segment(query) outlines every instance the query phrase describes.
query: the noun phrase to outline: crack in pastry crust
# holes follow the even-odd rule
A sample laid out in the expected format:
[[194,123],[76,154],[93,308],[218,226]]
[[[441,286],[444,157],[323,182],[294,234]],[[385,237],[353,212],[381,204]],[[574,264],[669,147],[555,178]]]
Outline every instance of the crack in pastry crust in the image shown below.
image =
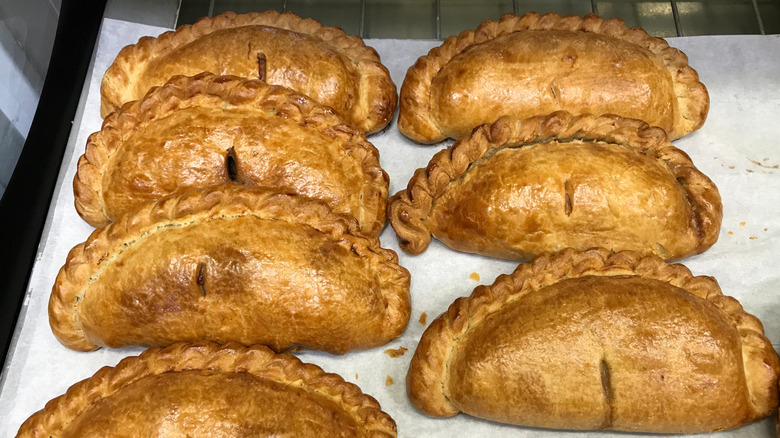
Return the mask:
[[360,232],[356,221],[346,216],[333,214],[324,204],[305,198],[275,193],[270,191],[227,185],[210,191],[194,192],[178,197],[171,197],[146,206],[133,214],[124,216],[116,222],[94,231],[86,241],[72,249],[54,284],[49,304],[49,321],[55,336],[69,348],[84,351],[94,350],[100,347],[91,341],[82,328],[79,316],[79,304],[89,288],[118,256],[138,242],[161,230],[194,225],[218,218],[234,218],[248,216],[274,221],[283,221],[312,228],[338,242],[344,242],[356,256],[367,258],[370,271],[376,278],[385,303],[384,328],[393,339],[402,333],[410,314],[409,289],[409,272],[399,265],[397,254],[391,250],[381,248],[378,238]]
[[537,291],[567,280],[585,277],[621,277],[626,276],[658,280],[680,288],[715,305],[721,316],[738,332],[741,343],[742,363],[746,378],[748,396],[753,408],[752,417],[743,419],[742,424],[770,415],[777,404],[776,384],[778,365],[776,353],[764,335],[762,324],[757,318],[745,312],[737,300],[723,294],[714,278],[705,276],[693,276],[688,268],[679,264],[668,264],[656,256],[646,256],[630,251],[614,253],[600,247],[583,252],[568,249],[555,254],[540,256],[531,263],[519,265],[511,275],[500,275],[492,285],[476,287],[470,296],[459,298],[441,315],[426,330],[413,357],[407,377],[407,391],[413,403],[426,414],[445,417],[456,415],[460,410],[450,399],[448,394],[449,372],[458,343],[492,314]]
[[[673,140],[701,128],[706,118],[709,107],[709,96],[705,87],[699,80],[697,72],[689,66],[687,56],[677,49],[670,47],[664,39],[652,37],[640,28],[628,28],[622,20],[615,18],[605,20],[593,14],[589,14],[583,17],[573,16],[562,17],[554,13],[542,15],[531,12],[520,16],[509,14],[503,16],[500,21],[486,20],[474,30],[466,30],[459,35],[448,37],[442,45],[431,50],[427,55],[420,58],[409,70],[402,86],[400,97],[399,129],[408,137],[420,143],[436,143],[451,135],[441,130],[432,106],[431,85],[435,76],[458,54],[499,37],[519,31],[550,30],[595,33],[631,43],[650,51],[659,57],[673,80],[679,114],[669,135]],[[551,93],[557,102],[559,95],[551,84]]]
[[[662,163],[676,179],[684,191],[691,210],[691,229],[696,231],[698,246],[690,249],[690,254],[702,252],[717,242],[722,215],[722,206],[719,193],[711,180],[697,170],[688,156],[670,143],[661,129],[650,127],[645,122],[610,115],[597,117],[590,115],[575,116],[563,111],[544,116],[539,116],[521,120],[509,117],[503,117],[494,123],[476,127],[471,136],[458,141],[451,147],[437,153],[426,167],[417,170],[405,189],[391,197],[388,207],[388,216],[403,249],[412,254],[418,254],[424,251],[430,242],[432,231],[427,220],[431,215],[437,200],[444,194],[449,185],[463,177],[474,164],[501,149],[524,146],[556,140],[562,142],[574,140],[591,141],[602,141],[636,150]],[[663,253],[661,247],[652,250]]]
[[[191,78],[177,75],[162,87],[155,87],[141,100],[128,103],[105,119],[101,131],[92,134],[88,139],[85,152],[78,161],[78,169],[73,182],[76,209],[84,220],[96,227],[108,224],[115,218],[107,205],[105,179],[116,165],[113,159],[128,138],[146,127],[183,109],[203,107],[227,108],[247,108],[268,113],[268,117],[280,117],[317,132],[341,145],[346,156],[355,161],[363,173],[363,186],[359,188],[358,219],[364,232],[378,234],[384,225],[388,182],[388,177],[379,164],[379,153],[360,131],[347,124],[332,109],[318,104],[305,96],[282,87],[270,86],[259,80],[247,80],[232,76],[220,76],[204,73]],[[343,208],[355,206],[339,205]],[[339,200],[342,205],[347,200]]]
[[395,85],[390,78],[388,70],[381,64],[379,56],[373,48],[366,46],[360,37],[346,34],[342,29],[335,27],[325,27],[312,19],[304,19],[290,12],[280,13],[274,9],[259,13],[238,14],[227,12],[212,18],[204,17],[192,25],[181,26],[177,30],[164,33],[156,38],[142,37],[137,44],[125,47],[106,72],[101,87],[101,116],[105,116],[121,107],[124,103],[142,97],[134,94],[134,84],[144,73],[149,63],[209,34],[223,30],[251,26],[269,26],[311,36],[350,60],[359,72],[359,81],[355,85],[358,91],[358,98],[353,107],[348,109],[349,113],[344,115],[350,122],[368,133],[378,132],[389,123],[393,115],[397,100]]
[[248,373],[260,379],[279,383],[308,391],[333,402],[339,406],[363,428],[363,436],[396,437],[396,426],[392,418],[381,410],[379,403],[372,397],[363,393],[356,385],[346,382],[338,375],[324,372],[320,367],[302,362],[294,356],[283,354],[276,354],[266,347],[260,345],[245,347],[235,343],[221,345],[205,342],[193,344],[176,344],[163,349],[153,348],[145,351],[140,356],[125,358],[114,367],[103,367],[93,376],[71,386],[65,394],[48,402],[45,408],[31,416],[20,428],[17,437],[57,436],[65,430],[72,421],[107,397],[142,379],[163,374],[191,370],[208,370],[220,373]]

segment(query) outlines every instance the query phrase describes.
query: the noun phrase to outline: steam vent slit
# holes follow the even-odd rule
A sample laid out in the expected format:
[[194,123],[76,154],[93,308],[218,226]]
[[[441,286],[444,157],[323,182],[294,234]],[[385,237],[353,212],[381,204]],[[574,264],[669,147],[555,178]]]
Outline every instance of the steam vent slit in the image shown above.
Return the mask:
[[572,196],[572,189],[570,181],[567,179],[564,184],[565,200],[565,212],[566,216],[570,216],[572,212],[573,207]]
[[262,81],[266,81],[266,74],[267,68],[266,57],[264,53],[258,53],[257,55],[258,75],[258,79]]
[[201,293],[204,297],[207,296],[207,293],[205,285],[206,276],[205,263],[200,262],[198,265],[196,275],[196,283],[199,288]]
[[234,182],[237,180],[237,169],[235,157],[235,151],[233,147],[228,149],[226,159],[226,165],[229,179]]
[[611,369],[605,358],[602,358],[600,362],[600,372],[601,382],[606,408],[604,419],[601,429],[608,429],[612,427],[613,423],[613,416],[614,394],[611,379]]

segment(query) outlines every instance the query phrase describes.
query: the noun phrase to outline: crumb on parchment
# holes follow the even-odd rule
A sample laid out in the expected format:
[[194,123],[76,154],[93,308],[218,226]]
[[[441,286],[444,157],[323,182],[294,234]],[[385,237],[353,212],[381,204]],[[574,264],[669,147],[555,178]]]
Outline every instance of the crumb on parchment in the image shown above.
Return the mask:
[[752,236],[749,236],[749,239],[753,240],[758,239],[758,237],[754,235],[750,235]]
[[478,282],[480,281],[480,276],[478,273],[474,272],[472,272],[469,277],[471,279]]
[[744,221],[740,222],[739,225],[740,227],[744,227],[746,224],[746,222]]
[[355,374],[355,379],[358,379],[358,373]]
[[383,352],[386,354],[390,357],[393,358],[397,358],[403,356],[408,350],[408,349],[404,347],[400,347],[396,349],[387,349]]
[[425,311],[424,310],[420,316],[419,321],[421,325],[425,326],[427,322],[427,312]]
[[733,231],[728,231],[728,235],[732,236],[734,235]]
[[394,384],[393,380],[391,376],[387,375],[386,380],[386,386],[390,386]]

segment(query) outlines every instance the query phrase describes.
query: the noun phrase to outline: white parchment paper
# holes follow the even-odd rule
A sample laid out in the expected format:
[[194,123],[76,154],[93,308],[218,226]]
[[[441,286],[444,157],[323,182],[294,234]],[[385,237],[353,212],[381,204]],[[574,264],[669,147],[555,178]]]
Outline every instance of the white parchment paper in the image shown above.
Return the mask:
[[[776,36],[674,37],[668,41],[685,52],[711,94],[711,109],[705,126],[699,131],[674,143],[690,155],[697,167],[716,182],[724,202],[723,226],[718,243],[704,254],[683,261],[695,274],[716,276],[725,293],[739,299],[747,311],[759,317],[776,349],[780,340],[780,174],[780,120],[780,37]],[[24,420],[75,383],[94,374],[102,366],[116,364],[121,358],[142,352],[142,348],[104,349],[88,353],[73,352],[58,344],[48,325],[47,304],[54,280],[70,249],[87,238],[92,229],[78,217],[73,206],[72,182],[78,157],[83,153],[87,136],[101,127],[99,85],[104,72],[123,45],[135,43],[142,35],[157,35],[166,29],[107,19],[103,23],[94,63],[82,99],[86,99],[83,112],[77,115],[62,168],[10,356],[3,370],[3,382],[0,394],[0,437],[13,437]],[[425,327],[418,320],[425,311],[428,324],[458,297],[468,295],[477,284],[491,284],[497,275],[513,271],[515,263],[454,252],[435,241],[420,256],[410,256],[399,249],[392,229],[388,226],[381,235],[382,245],[399,253],[400,263],[412,272],[412,318],[403,336],[388,345],[371,351],[355,352],[339,357],[317,352],[301,352],[299,357],[360,386],[362,390],[376,398],[397,423],[399,437],[522,436],[627,436],[617,433],[551,431],[502,425],[462,415],[448,419],[433,419],[418,413],[406,398],[405,379],[408,364]],[[425,166],[433,154],[451,141],[435,147],[417,145],[401,136],[394,121],[385,131],[368,138],[380,151],[382,165],[390,176],[390,194],[403,189],[416,168]],[[367,40],[381,55],[399,89],[407,69],[439,41]],[[774,437],[773,418],[733,431],[716,434],[722,437]],[[410,350],[404,356],[391,359],[383,350],[402,346]],[[395,382],[387,386],[388,376]]]

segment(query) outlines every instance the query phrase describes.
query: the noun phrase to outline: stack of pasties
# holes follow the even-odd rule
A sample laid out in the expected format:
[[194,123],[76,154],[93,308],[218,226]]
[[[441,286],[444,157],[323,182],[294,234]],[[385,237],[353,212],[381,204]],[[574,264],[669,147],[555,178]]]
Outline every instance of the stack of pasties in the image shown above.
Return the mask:
[[[286,12],[239,14],[227,13],[124,48],[107,71],[101,87],[103,128],[90,137],[74,181],[76,211],[98,230],[71,251],[52,290],[48,314],[54,335],[68,348],[82,351],[130,345],[171,347],[124,360],[115,369],[104,369],[53,401],[21,427],[20,436],[109,435],[157,436],[167,433],[203,436],[278,434],[300,436],[396,436],[395,423],[372,398],[336,376],[277,352],[311,348],[337,354],[384,345],[401,335],[410,316],[409,274],[393,251],[381,248],[376,236],[384,227],[389,177],[380,166],[378,151],[365,137],[389,124],[397,102],[395,87],[375,51],[357,37]],[[150,404],[150,392],[159,393]]]
[[718,241],[723,208],[716,185],[670,142],[703,126],[710,98],[683,53],[620,20],[535,14],[509,15],[449,38],[409,69],[401,91],[399,131],[419,143],[434,143],[451,136],[459,140],[416,171],[406,188],[387,201],[388,177],[379,165],[378,152],[365,138],[388,125],[396,105],[395,87],[375,51],[357,37],[287,13],[268,12],[239,15],[228,13],[126,47],[105,74],[101,90],[104,128],[91,136],[74,181],[77,211],[88,223],[101,227],[69,254],[52,290],[49,313],[52,330],[65,347],[83,351],[129,345],[157,346],[73,386],[22,425],[20,436],[160,435],[162,429],[184,435],[396,436],[395,423],[372,398],[341,378],[279,352],[310,348],[337,354],[384,345],[402,334],[410,318],[409,274],[393,251],[381,248],[377,236],[388,216],[403,249],[415,255],[425,250],[433,236],[454,250],[530,262],[455,301],[422,335],[407,375],[408,398],[423,413],[447,418],[461,412],[499,422],[544,428],[669,433],[697,433],[735,428],[777,412],[780,364],[760,322],[708,277],[694,277],[686,267],[665,262],[704,252]]
[[395,87],[376,53],[359,38],[288,13],[268,12],[239,15],[228,13],[125,47],[105,74],[101,88],[104,114],[110,111],[100,132],[91,135],[74,180],[76,210],[88,222],[101,228],[71,252],[52,291],[50,318],[55,335],[67,346],[81,350],[128,345],[158,346],[203,340],[269,345],[277,351],[305,347],[340,353],[384,344],[399,336],[409,320],[409,275],[392,251],[380,248],[375,236],[383,229],[389,178],[379,164],[379,154],[364,135],[386,126],[396,104]]
[[621,20],[530,13],[523,16],[508,15],[452,37],[420,59],[408,71],[401,90],[399,130],[419,143],[436,143],[448,137],[459,139],[453,146],[437,153],[388,204],[388,215],[402,248],[415,255],[425,250],[433,236],[454,250],[532,262],[457,301],[425,331],[407,374],[407,390],[414,405],[425,414],[447,417],[461,412],[499,422],[536,427],[585,430],[600,429],[663,433],[700,433],[735,428],[772,414],[777,408],[778,359],[759,322],[730,297],[723,296],[714,279],[692,276],[684,266],[663,263],[702,252],[717,242],[723,209],[717,187],[695,167],[688,156],[668,142],[701,128],[709,109],[709,96],[683,53],[638,28],[628,29]]

